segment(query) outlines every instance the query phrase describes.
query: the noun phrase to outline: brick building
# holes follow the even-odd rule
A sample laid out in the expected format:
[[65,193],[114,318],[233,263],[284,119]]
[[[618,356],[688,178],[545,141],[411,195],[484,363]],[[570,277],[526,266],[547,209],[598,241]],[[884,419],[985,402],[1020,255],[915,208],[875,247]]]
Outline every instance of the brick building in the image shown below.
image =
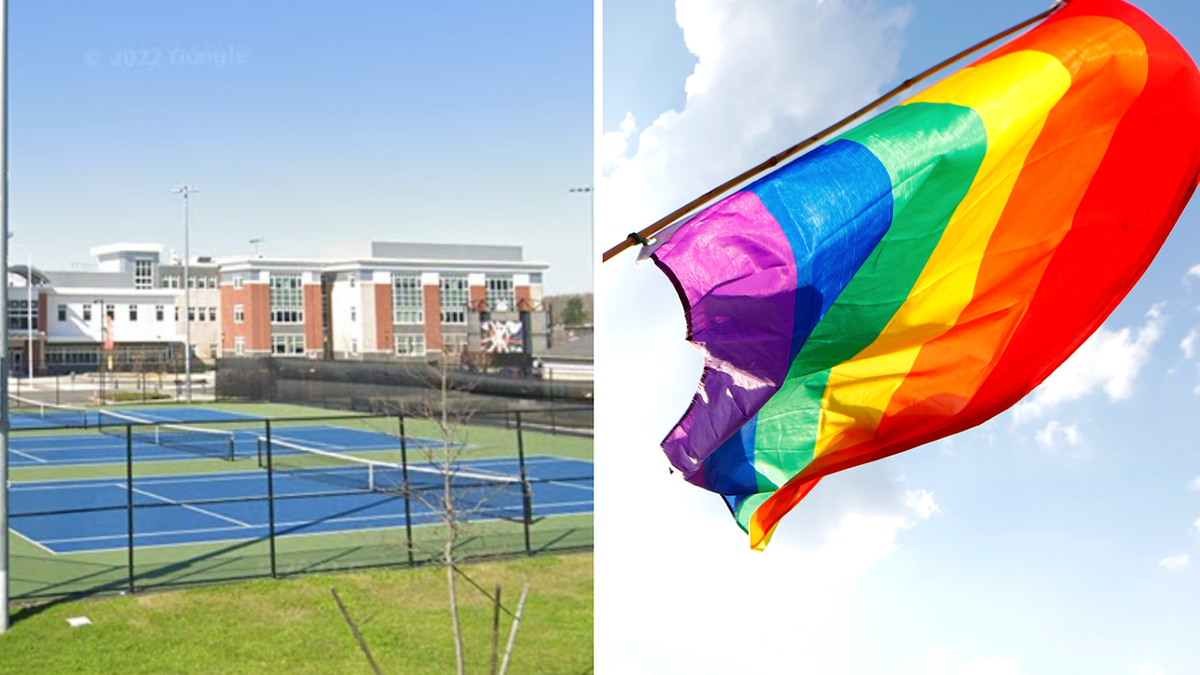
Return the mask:
[[547,322],[542,306],[542,276],[548,265],[523,261],[522,247],[371,242],[367,246],[330,252],[317,259],[234,258],[220,261],[220,300],[224,355],[266,355],[340,359],[470,358],[472,354],[525,351],[546,343]]

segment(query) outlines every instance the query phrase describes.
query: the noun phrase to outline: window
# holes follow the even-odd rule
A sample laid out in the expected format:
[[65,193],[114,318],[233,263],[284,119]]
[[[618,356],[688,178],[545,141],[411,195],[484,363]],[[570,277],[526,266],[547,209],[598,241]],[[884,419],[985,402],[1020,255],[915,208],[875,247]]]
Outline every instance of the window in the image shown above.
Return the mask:
[[503,312],[515,310],[514,286],[512,277],[487,277],[486,282],[487,304],[491,310]]
[[180,287],[180,277],[177,275],[167,275],[162,277],[161,282],[161,288],[167,288],[176,289]]
[[196,321],[195,314],[195,307],[190,307],[190,305],[187,309],[187,313],[188,321],[192,322]]
[[23,299],[21,300],[9,300],[9,306],[8,327],[14,330],[18,329],[23,330],[27,330],[31,328],[31,322],[33,330],[39,330],[38,319],[38,300],[33,300],[32,305],[27,301]]
[[82,307],[82,317],[85,322],[90,322],[92,319],[92,308],[91,304],[83,304]]
[[134,304],[130,304],[128,308],[128,317],[131,322],[137,321],[138,317],[138,306]]
[[160,322],[164,320],[165,305],[155,305],[155,320]]
[[357,284],[357,277],[355,274],[351,273],[348,278],[349,288],[356,288]]
[[245,338],[240,336],[234,338],[234,351],[235,355],[244,355],[245,351]]
[[303,323],[304,319],[303,302],[303,289],[300,275],[272,275],[270,282],[270,319],[272,324],[284,324]]
[[421,334],[398,334],[394,336],[395,352],[397,356],[424,356],[426,353],[426,347],[425,336]]
[[205,288],[210,289],[217,289],[217,278],[214,276],[210,277],[205,277]]
[[59,304],[57,307],[57,318],[59,322],[65,322],[67,319],[67,305],[63,304]]
[[440,280],[440,294],[441,322],[448,324],[466,324],[466,317],[469,300],[468,280],[466,276],[443,276]]
[[105,314],[107,318],[111,319],[115,319],[115,305],[111,304],[105,304]]
[[234,289],[239,289],[243,288],[243,283],[244,283],[242,275],[237,275],[233,277],[232,284]]
[[357,322],[357,307],[351,306],[350,309],[350,322]]
[[193,275],[189,275],[187,279],[187,289],[193,289],[197,288],[197,278]]
[[357,338],[352,338],[351,341],[350,353],[355,355],[358,354],[359,346],[359,342]]
[[244,305],[239,304],[234,306],[233,313],[234,323],[244,323],[245,319],[245,310]]
[[424,323],[424,295],[420,275],[411,274],[407,275],[395,275],[393,283],[393,320],[395,324],[412,325],[420,325]]
[[217,309],[214,305],[208,308],[208,320],[211,322],[217,322]]
[[176,304],[173,309],[174,309],[174,321],[177,322],[180,320],[180,307]]
[[154,269],[153,260],[149,259],[134,259],[134,289],[148,289],[153,288],[153,275]]
[[305,351],[304,336],[299,334],[293,335],[272,335],[272,353],[278,355],[303,355]]

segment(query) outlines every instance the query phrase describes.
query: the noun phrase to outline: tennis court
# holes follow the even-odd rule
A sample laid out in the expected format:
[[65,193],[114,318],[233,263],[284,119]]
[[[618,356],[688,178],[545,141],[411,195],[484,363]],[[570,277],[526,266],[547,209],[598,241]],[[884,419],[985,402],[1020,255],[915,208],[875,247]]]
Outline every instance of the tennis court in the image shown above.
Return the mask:
[[455,521],[469,526],[457,545],[464,558],[580,549],[591,545],[593,478],[591,439],[523,427],[521,415],[498,415],[457,429],[450,453],[443,450],[442,430],[435,421],[410,416],[318,411],[279,405],[237,404],[225,406],[117,406],[87,410],[88,422],[62,429],[28,428],[10,436],[10,515],[14,597],[41,598],[153,588],[308,572],[434,562],[441,554],[446,474],[435,462],[449,460]]
[[[13,485],[10,494],[13,531],[43,549],[56,554],[124,549],[130,544],[128,502],[132,497],[135,548],[267,538],[270,534],[267,472],[252,471],[135,478],[131,492],[124,480],[102,479],[30,482]],[[274,472],[274,526],[276,536],[316,534],[399,527],[406,525],[406,501],[399,491],[371,491],[361,468],[309,468]],[[455,498],[467,506],[468,520],[523,519],[524,507],[520,481],[509,479],[518,472],[512,459],[465,461],[457,470]],[[551,457],[526,458],[535,517],[587,513],[593,510],[592,463]],[[413,525],[436,524],[440,517],[428,499],[409,499],[407,504]],[[496,475],[496,481],[478,480],[478,475]],[[62,513],[62,506],[69,503],[72,512]]]
[[[184,428],[164,424],[163,426],[131,426],[133,458],[135,462],[189,460],[207,456],[223,459],[256,457],[259,451],[259,438],[265,433],[260,425],[250,429],[219,430],[210,427]],[[14,436],[10,441],[10,467],[56,466],[124,463],[128,457],[124,426],[110,425],[101,428],[105,433],[60,435]],[[275,438],[318,448],[359,453],[400,450],[398,437],[382,433],[331,425],[279,427],[274,433]],[[441,442],[433,439],[407,437],[407,448],[435,447]],[[214,421],[210,417],[191,420],[161,419],[154,421]],[[240,419],[254,419],[239,415]]]
[[110,416],[119,422],[122,416],[131,416],[147,422],[187,423],[192,422],[224,422],[253,421],[261,419],[255,416],[211,408],[189,407],[170,407],[144,408],[138,407],[122,408],[118,412],[78,406],[56,404],[10,395],[10,412],[11,426],[13,430],[59,428],[63,427],[84,428],[102,424],[102,417]]

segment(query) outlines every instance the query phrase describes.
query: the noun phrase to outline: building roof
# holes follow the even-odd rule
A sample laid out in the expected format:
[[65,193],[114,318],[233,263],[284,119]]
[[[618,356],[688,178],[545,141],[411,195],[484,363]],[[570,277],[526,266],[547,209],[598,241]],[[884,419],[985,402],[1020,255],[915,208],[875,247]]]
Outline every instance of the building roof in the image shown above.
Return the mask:
[[151,253],[161,255],[164,249],[162,245],[158,244],[142,243],[118,243],[96,246],[89,249],[89,253],[92,257],[97,258],[114,254],[126,252],[137,253]]

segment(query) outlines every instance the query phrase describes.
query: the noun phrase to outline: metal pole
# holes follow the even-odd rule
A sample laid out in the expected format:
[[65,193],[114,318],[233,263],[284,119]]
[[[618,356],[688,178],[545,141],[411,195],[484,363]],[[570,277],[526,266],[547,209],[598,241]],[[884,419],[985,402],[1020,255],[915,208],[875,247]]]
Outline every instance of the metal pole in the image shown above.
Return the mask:
[[589,279],[594,279],[594,188],[590,187],[570,188],[569,193],[586,193],[589,197],[590,225],[588,243]]
[[8,214],[8,105],[7,99],[8,9],[6,0],[0,0],[0,307],[3,312],[3,324],[0,328],[0,633],[8,632],[9,624],[9,588],[8,505],[8,451],[10,427],[8,392],[8,379],[10,368],[10,349],[8,333],[8,243],[9,237]]
[[399,424],[401,458],[402,474],[402,487],[404,499],[406,535],[406,543],[408,554],[409,566],[415,566],[415,558],[413,542],[410,490],[408,472],[407,450],[404,419],[403,411],[398,405],[397,409]]
[[532,524],[532,498],[531,489],[526,472],[521,413],[518,409],[515,413],[519,466],[519,471],[522,493],[525,548],[527,555],[533,556],[530,528]]
[[191,378],[191,319],[192,313],[190,301],[191,290],[190,269],[190,234],[189,211],[189,195],[199,191],[193,187],[185,184],[173,189],[174,192],[182,195],[184,203],[184,258],[183,287],[185,299],[185,376],[186,400],[190,403],[192,399]]
[[135,523],[134,519],[133,462],[132,425],[127,424],[125,428],[126,452],[127,502],[127,528],[128,576],[128,591],[133,594],[136,590],[135,577]]
[[26,284],[27,290],[27,343],[26,356],[28,377],[30,381],[30,387],[32,391],[32,379],[34,374],[33,361],[33,320],[32,269],[31,256],[27,256]]
[[277,561],[275,515],[274,479],[271,440],[271,422],[268,418],[265,422],[266,459],[267,479],[268,513],[270,566],[272,578],[277,578]]

